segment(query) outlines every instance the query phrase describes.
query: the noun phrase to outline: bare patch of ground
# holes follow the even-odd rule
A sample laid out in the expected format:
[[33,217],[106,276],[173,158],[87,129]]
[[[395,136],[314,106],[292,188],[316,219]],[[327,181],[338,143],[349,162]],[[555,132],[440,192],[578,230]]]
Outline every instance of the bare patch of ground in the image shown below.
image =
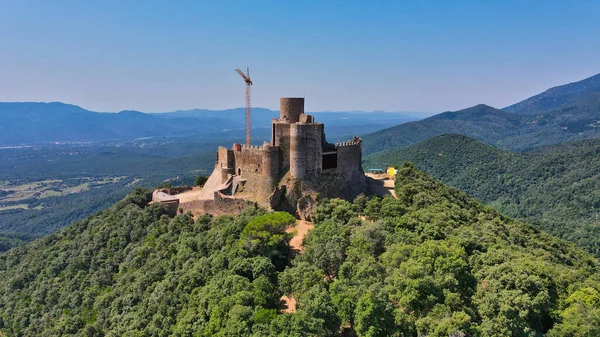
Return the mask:
[[303,240],[306,235],[314,226],[312,223],[304,220],[297,220],[296,225],[287,229],[286,232],[290,233],[296,231],[295,235],[290,241],[290,246],[295,250],[302,252],[303,250],[302,244]]
[[397,198],[394,187],[395,180],[393,179],[386,173],[379,174],[367,173],[369,188],[372,193],[376,195],[383,196],[391,195],[395,198]]
[[[290,241],[290,245],[292,249],[302,254],[304,247],[303,249],[302,243],[304,238],[309,231],[314,228],[314,225],[310,222],[303,220],[297,220],[295,226],[290,226],[285,232],[290,233],[295,232],[294,237]],[[284,305],[284,309],[280,312],[288,313],[292,313],[296,312],[296,300],[291,296],[289,297],[284,295],[280,299]]]
[[289,297],[284,295],[284,296],[281,297],[281,301],[284,303],[284,307],[281,311],[281,312],[286,313],[295,313],[296,311],[296,301],[293,297]]

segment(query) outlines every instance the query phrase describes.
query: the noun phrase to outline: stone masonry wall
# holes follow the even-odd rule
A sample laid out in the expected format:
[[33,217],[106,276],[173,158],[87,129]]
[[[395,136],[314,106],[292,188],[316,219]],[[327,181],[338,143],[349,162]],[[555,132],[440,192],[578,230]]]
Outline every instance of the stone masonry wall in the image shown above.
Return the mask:
[[284,123],[279,122],[279,119],[274,119],[272,127],[272,140],[271,145],[280,147],[280,169],[283,171],[287,171],[289,168],[289,160],[290,138],[290,124]]
[[287,121],[287,123],[294,123],[298,122],[301,114],[304,113],[304,98],[280,98],[280,119]]
[[322,166],[322,144],[323,124],[297,124],[290,125],[290,173],[292,177],[310,182],[316,182]]
[[235,167],[235,174],[242,176],[252,174],[262,174],[263,154],[262,147],[251,145],[245,145],[245,144],[240,147],[240,151],[234,150],[233,152]]
[[362,152],[362,145],[360,142],[356,143],[350,142],[344,142],[336,144],[338,162],[337,166],[340,173],[347,173],[353,170],[361,170]]
[[184,213],[190,211],[196,216],[206,214],[210,214],[215,216],[226,215],[237,215],[246,207],[254,206],[255,204],[246,200],[231,198],[225,196],[218,192],[216,192],[213,200],[195,200],[181,204]]

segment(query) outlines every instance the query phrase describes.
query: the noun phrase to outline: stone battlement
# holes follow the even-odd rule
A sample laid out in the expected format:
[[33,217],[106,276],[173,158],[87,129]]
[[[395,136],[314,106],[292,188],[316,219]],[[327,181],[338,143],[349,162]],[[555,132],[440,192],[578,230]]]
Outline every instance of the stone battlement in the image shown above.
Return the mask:
[[360,145],[362,144],[362,140],[360,138],[356,137],[350,141],[344,142],[339,142],[335,144],[336,148],[339,147],[353,146]]
[[253,151],[257,151],[262,150],[262,146],[255,145],[239,144],[235,144],[234,143],[233,148],[238,150],[239,151],[246,151],[248,150]]

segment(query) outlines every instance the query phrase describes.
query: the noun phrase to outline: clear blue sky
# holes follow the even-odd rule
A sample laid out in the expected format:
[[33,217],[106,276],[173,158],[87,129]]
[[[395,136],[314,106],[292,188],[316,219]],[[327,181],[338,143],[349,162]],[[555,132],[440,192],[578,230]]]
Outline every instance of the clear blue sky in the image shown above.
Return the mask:
[[219,109],[244,106],[244,84],[233,69],[250,65],[253,81],[253,105],[277,109],[280,96],[305,96],[308,111],[338,110],[369,110],[437,112],[460,109],[480,103],[503,107],[556,85],[576,81],[600,72],[600,1],[351,1],[180,1],[67,1],[0,0],[0,101],[63,101],[98,111],[115,111],[130,109],[153,112],[195,108]]

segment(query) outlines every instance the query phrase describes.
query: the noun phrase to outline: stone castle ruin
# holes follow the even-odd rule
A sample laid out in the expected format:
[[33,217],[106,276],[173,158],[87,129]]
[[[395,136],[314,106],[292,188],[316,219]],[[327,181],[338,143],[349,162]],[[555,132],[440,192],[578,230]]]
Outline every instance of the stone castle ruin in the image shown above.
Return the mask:
[[314,117],[304,113],[304,98],[280,98],[280,118],[273,118],[271,141],[260,146],[237,144],[233,144],[232,148],[219,147],[217,151],[217,160],[213,171],[196,200],[180,204],[184,211],[190,210],[194,213],[226,214],[237,213],[249,203],[255,203],[269,209],[286,210],[296,214],[303,218],[308,216],[317,199],[337,197],[350,200],[367,190],[367,181],[361,167],[362,147],[362,140],[356,136],[351,141],[334,144],[327,142],[324,131],[324,125],[315,121]]

